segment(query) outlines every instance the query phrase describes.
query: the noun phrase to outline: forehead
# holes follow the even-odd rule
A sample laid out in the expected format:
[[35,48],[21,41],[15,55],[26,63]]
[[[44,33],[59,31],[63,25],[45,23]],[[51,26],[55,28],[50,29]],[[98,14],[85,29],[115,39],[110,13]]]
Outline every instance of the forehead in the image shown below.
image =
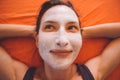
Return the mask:
[[78,18],[75,12],[73,12],[75,11],[70,8],[64,5],[58,5],[56,6],[55,6],[51,8],[46,11],[42,18],[42,21],[47,21],[52,20],[59,21],[57,20],[61,21],[59,20],[66,21],[72,21],[79,22],[78,19]]

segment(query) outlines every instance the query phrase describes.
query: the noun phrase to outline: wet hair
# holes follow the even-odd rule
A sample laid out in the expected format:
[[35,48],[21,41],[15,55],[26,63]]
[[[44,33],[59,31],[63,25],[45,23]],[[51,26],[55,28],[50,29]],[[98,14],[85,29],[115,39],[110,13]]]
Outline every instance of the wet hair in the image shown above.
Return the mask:
[[72,2],[66,1],[66,2],[59,0],[50,0],[48,1],[47,1],[44,3],[43,4],[41,7],[41,9],[38,16],[36,24],[36,32],[38,35],[40,26],[41,23],[41,20],[45,12],[52,7],[59,5],[64,5],[72,9],[72,11],[73,9],[76,14],[78,17],[78,15],[73,7],[74,6],[70,3]]

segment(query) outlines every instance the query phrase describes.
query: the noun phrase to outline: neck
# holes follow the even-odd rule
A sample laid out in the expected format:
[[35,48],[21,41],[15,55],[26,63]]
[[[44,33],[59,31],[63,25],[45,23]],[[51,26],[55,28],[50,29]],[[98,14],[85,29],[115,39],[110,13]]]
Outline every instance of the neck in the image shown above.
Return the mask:
[[59,70],[51,68],[51,67],[46,64],[45,65],[45,72],[47,79],[48,80],[68,80],[73,79],[71,78],[75,75],[76,71],[76,67],[73,63],[69,68],[63,70]]

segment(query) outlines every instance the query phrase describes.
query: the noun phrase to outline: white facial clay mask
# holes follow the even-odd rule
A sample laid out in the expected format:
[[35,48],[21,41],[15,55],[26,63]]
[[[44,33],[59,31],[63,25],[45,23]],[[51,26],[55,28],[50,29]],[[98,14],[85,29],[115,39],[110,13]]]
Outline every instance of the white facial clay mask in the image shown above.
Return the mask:
[[[76,14],[75,13],[72,9],[68,7],[63,5],[58,5],[60,6],[55,6],[51,8],[46,12],[45,13],[42,18],[41,24],[38,36],[38,47],[40,55],[44,61],[44,63],[48,65],[52,68],[57,69],[59,70],[68,68],[74,61],[78,55],[82,44],[82,40],[80,31],[78,26],[78,29],[77,29],[73,26],[77,24],[78,25],[79,25],[79,21]],[[47,24],[47,28],[46,26]]]

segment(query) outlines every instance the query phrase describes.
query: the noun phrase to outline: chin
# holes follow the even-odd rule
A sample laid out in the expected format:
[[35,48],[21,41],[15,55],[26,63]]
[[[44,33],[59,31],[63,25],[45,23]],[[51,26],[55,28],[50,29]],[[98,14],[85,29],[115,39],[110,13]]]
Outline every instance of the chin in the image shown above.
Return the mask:
[[51,67],[54,69],[59,70],[63,70],[67,69],[70,65],[52,65]]
[[61,63],[55,63],[55,62],[48,65],[52,68],[58,70],[64,70],[70,67],[72,63],[72,61],[65,61]]

